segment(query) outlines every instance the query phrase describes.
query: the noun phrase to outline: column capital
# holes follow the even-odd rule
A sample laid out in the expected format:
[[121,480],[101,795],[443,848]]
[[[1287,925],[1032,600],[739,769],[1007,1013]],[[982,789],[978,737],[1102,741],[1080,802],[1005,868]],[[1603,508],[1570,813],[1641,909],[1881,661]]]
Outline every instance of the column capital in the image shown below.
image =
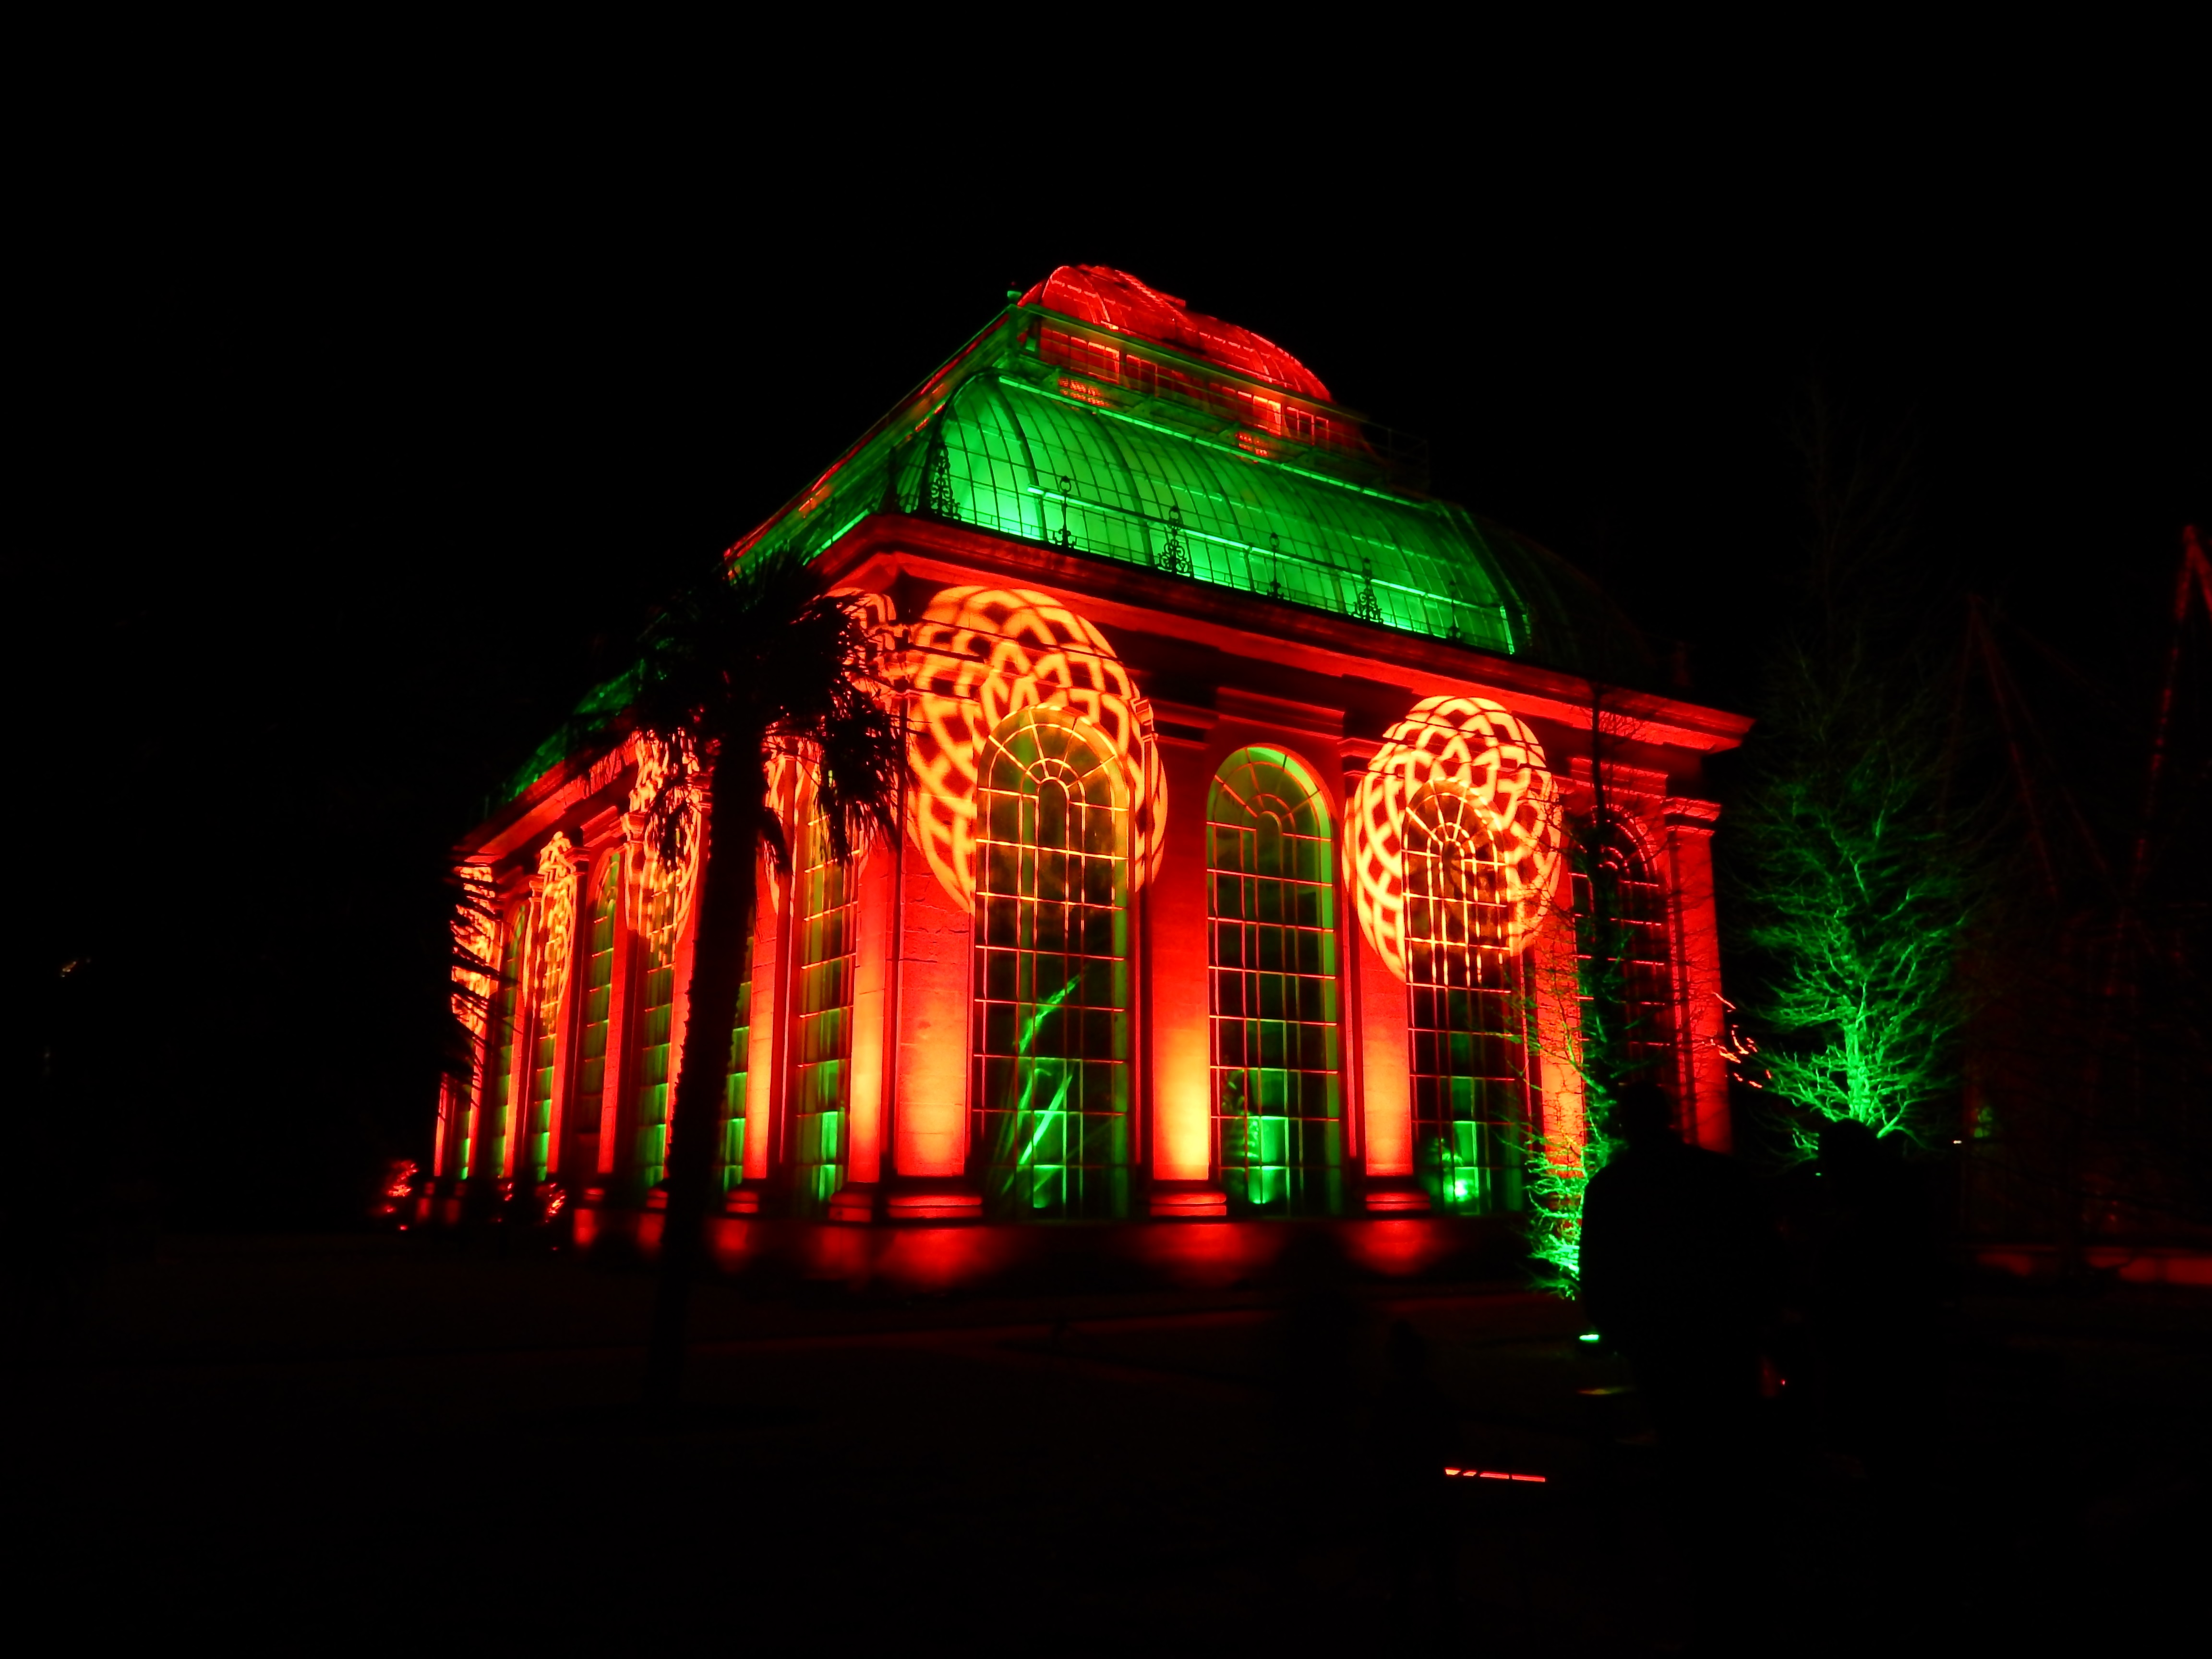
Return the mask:
[[1668,797],[1663,804],[1663,821],[1668,829],[1687,830],[1696,834],[1711,835],[1713,831],[1723,810],[1718,803],[1690,798]]

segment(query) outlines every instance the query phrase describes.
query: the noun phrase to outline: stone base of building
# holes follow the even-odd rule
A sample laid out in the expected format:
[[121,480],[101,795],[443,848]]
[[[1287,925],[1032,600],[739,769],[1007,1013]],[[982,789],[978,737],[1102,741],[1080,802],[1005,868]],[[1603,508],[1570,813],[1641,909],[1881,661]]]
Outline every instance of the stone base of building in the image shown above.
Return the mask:
[[1226,1219],[1229,1214],[1227,1195],[1220,1187],[1204,1182],[1161,1182],[1154,1183],[1150,1198],[1150,1212],[1154,1218],[1183,1219]]
[[[1292,1238],[1320,1232],[1330,1237],[1355,1275],[1384,1281],[1449,1280],[1521,1287],[1531,1282],[1519,1217],[1462,1218],[1405,1213],[1304,1221],[1213,1216],[1204,1226],[1164,1226],[1154,1218],[1081,1224],[984,1221],[976,1194],[949,1186],[916,1192],[887,1187],[866,1200],[872,1226],[844,1218],[810,1219],[723,1210],[706,1219],[708,1259],[721,1275],[769,1283],[842,1282],[850,1291],[902,1296],[949,1292],[1083,1294],[1163,1290],[1267,1290],[1275,1283],[1276,1262]],[[650,1262],[657,1256],[665,1215],[648,1207],[598,1205],[588,1196],[575,1206],[573,1237],[579,1254],[607,1260]]]
[[1432,1207],[1429,1194],[1411,1177],[1370,1179],[1365,1195],[1365,1206],[1370,1215],[1413,1216],[1428,1214]]

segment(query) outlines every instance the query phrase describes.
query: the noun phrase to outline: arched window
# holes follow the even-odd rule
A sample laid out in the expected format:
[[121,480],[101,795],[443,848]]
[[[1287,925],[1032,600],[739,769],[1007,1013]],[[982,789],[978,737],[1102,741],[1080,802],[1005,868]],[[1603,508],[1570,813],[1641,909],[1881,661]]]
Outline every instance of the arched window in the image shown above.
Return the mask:
[[581,1133],[597,1133],[604,1099],[617,919],[619,915],[621,862],[619,854],[606,859],[590,902],[586,927],[576,1085],[571,1093],[572,1111],[579,1115]]
[[1672,1089],[1676,1082],[1666,895],[1632,832],[1617,821],[1581,825],[1572,878],[1581,1008],[1583,1069],[1604,1085],[1648,1079]]
[[1128,787],[1107,738],[1067,709],[1035,706],[1009,715],[991,735],[978,772],[975,920],[977,976],[972,1074],[974,1156],[983,1171],[986,1200],[994,1213],[1025,1217],[1117,1217],[1126,1215],[1132,1154],[1129,1065]]
[[753,936],[749,931],[744,946],[743,977],[737,994],[735,1018],[726,1076],[722,1138],[718,1159],[718,1189],[726,1193],[740,1183],[743,1176],[749,1071],[753,957]]
[[500,962],[500,981],[495,992],[487,1040],[484,1112],[481,1119],[482,1168],[473,1172],[496,1182],[506,1175],[514,1094],[515,1053],[523,964],[527,961],[527,905],[512,910],[503,928]]
[[811,811],[800,836],[794,884],[795,942],[792,1036],[792,1127],[795,1197],[803,1213],[819,1213],[845,1179],[850,1083],[851,1019],[855,965],[857,872],[833,860],[825,819]]
[[1232,1210],[1272,1213],[1334,1213],[1342,1200],[1341,1080],[1331,825],[1325,799],[1304,765],[1281,750],[1257,747],[1238,750],[1224,762],[1209,792],[1208,821],[1212,1097],[1216,1163]]
[[1528,1118],[1525,1012],[1519,954],[1507,951],[1509,907],[1498,902],[1503,884],[1491,836],[1470,799],[1431,783],[1408,803],[1406,833],[1404,934],[1407,952],[1413,1127],[1418,1168],[1437,1211],[1446,1213],[1486,1213],[1518,1207],[1521,1182],[1520,1144]]
[[526,1182],[533,1188],[547,1181],[550,1162],[550,1135],[563,972],[547,970],[542,927],[538,948],[540,982],[535,985],[529,1095],[523,1115],[514,1174],[518,1185]]
[[635,1012],[629,1018],[633,1060],[634,1170],[639,1187],[649,1189],[665,1176],[671,1091],[671,1046],[678,924],[678,895],[672,885],[647,895],[645,902]]

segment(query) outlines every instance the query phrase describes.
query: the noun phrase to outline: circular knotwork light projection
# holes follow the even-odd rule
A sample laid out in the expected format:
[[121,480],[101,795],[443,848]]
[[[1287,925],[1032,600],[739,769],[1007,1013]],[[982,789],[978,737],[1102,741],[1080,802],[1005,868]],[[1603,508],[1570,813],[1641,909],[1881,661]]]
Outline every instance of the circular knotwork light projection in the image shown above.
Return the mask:
[[1478,949],[1517,953],[1540,923],[1560,875],[1560,842],[1557,790],[1539,741],[1525,723],[1494,701],[1469,697],[1434,697],[1424,700],[1388,732],[1352,797],[1343,845],[1344,872],[1365,936],[1396,978],[1407,978],[1406,909],[1408,854],[1428,858],[1451,847],[1471,872],[1479,867],[1482,909],[1492,919],[1468,944]]
[[[635,740],[637,772],[629,795],[624,819],[623,900],[625,921],[634,931],[655,932],[665,928],[671,939],[679,935],[695,891],[703,827],[703,793],[696,787],[697,761],[684,744],[646,733]],[[652,820],[664,812],[678,815],[676,834],[665,839]]]
[[961,586],[939,592],[910,629],[908,674],[915,696],[909,754],[916,786],[910,796],[908,827],[946,893],[972,912],[975,887],[977,781],[987,744],[1009,715],[1031,707],[1069,710],[1108,745],[1128,809],[1130,884],[1139,888],[1156,870],[1162,849],[1166,793],[1148,709],[1109,642],[1096,627],[1056,601],[1031,591]]
[[539,1002],[540,1030],[555,1028],[573,943],[579,878],[573,860],[576,849],[565,831],[556,831],[541,849],[537,865],[539,879],[535,902],[538,920],[534,981]]

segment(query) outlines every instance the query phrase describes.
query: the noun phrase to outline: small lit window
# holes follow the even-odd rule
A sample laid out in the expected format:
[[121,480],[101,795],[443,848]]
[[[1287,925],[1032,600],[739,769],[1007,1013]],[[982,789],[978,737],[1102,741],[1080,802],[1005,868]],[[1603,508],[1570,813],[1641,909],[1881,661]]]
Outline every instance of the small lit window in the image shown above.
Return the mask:
[[802,1212],[820,1214],[846,1177],[850,1085],[851,1025],[856,940],[855,872],[831,855],[827,822],[818,811],[810,811],[801,836],[794,888],[796,939],[793,975],[791,1126],[795,1197]]

